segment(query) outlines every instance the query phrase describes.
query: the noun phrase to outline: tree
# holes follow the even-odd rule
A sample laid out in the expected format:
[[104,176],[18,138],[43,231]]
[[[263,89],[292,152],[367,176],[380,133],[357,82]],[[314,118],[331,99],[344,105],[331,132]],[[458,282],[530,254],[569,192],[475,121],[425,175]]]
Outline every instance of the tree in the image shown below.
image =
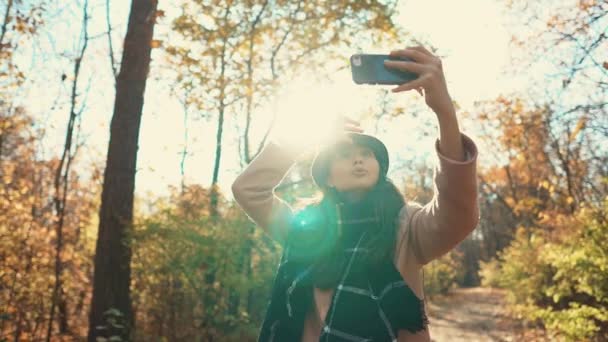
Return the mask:
[[[60,163],[59,156],[47,160],[40,158],[40,143],[43,139],[42,130],[33,129],[35,120],[20,106],[10,110],[3,110],[0,115],[0,222],[0,301],[0,340],[21,340],[26,339],[45,340],[53,298],[57,237],[56,232],[57,222],[54,204],[54,175]],[[76,338],[80,336],[78,328],[86,325],[86,309],[85,300],[89,285],[88,276],[92,261],[92,247],[87,242],[86,231],[91,225],[99,187],[95,186],[97,174],[88,182],[83,182],[73,168],[65,179],[69,181],[70,196],[65,199],[64,206],[66,210],[62,228],[63,240],[61,252],[62,290],[66,304],[65,325],[72,328],[61,337]]]
[[[245,128],[243,160],[251,160],[252,156],[248,134],[254,108],[268,101],[281,80],[286,80],[305,67],[318,67],[329,63],[341,55],[340,47],[352,43],[356,34],[367,28],[368,34],[374,30],[379,30],[378,36],[380,40],[396,36],[391,18],[396,0],[373,1],[363,4],[358,1],[334,1],[330,3],[321,1],[272,1],[268,0],[206,1],[198,0],[182,4],[183,13],[173,21],[173,28],[179,35],[179,39],[169,39],[173,42],[166,49],[172,62],[177,68],[177,84],[188,96],[187,103],[192,105],[207,118],[217,118],[215,158],[211,185],[212,189],[211,200],[212,216],[217,216],[217,184],[219,177],[225,121],[228,114],[244,117]],[[235,106],[244,102],[242,107]]]
[[56,305],[59,310],[59,331],[61,335],[68,333],[68,315],[67,300],[62,280],[63,270],[65,266],[61,256],[64,245],[64,225],[66,218],[66,205],[68,201],[69,187],[69,178],[72,164],[78,150],[78,128],[77,121],[80,117],[84,108],[84,104],[80,104],[80,109],[77,109],[80,71],[83,58],[87,49],[89,39],[88,34],[88,0],[83,3],[83,23],[79,51],[77,56],[74,60],[74,74],[70,98],[70,109],[65,141],[62,156],[55,172],[54,191],[53,201],[55,206],[56,224],[56,243],[54,284],[46,338],[47,342],[51,340]]
[[[531,101],[538,107],[549,106],[553,114],[547,121],[557,149],[566,150],[573,145],[580,145],[581,153],[600,177],[583,186],[592,190],[593,202],[598,203],[602,201],[607,188],[598,186],[602,177],[608,176],[608,151],[604,142],[608,135],[608,60],[605,53],[605,46],[607,42],[606,25],[608,25],[608,3],[604,1],[585,0],[565,2],[544,0],[533,2],[518,0],[508,0],[507,4],[516,25],[511,26],[524,29],[513,31],[512,44],[516,57],[510,65],[510,72],[517,74],[522,73],[541,76],[530,78],[534,85],[527,90]],[[568,163],[572,156],[561,153],[560,162],[563,166]],[[539,65],[543,73],[534,72]]]
[[[249,341],[255,338],[265,310],[276,263],[280,256],[269,249],[268,244],[259,231],[249,240],[245,240],[243,232],[249,220],[236,204],[221,200],[221,219],[213,222],[210,217],[210,189],[197,185],[188,185],[184,188],[172,187],[170,196],[154,200],[154,211],[145,215],[136,215],[133,243],[133,285],[138,291],[132,295],[137,309],[138,326],[135,339],[142,340],[165,338],[171,341]],[[244,253],[244,247],[249,245],[256,252],[251,264],[253,277],[243,272],[239,256]],[[245,297],[249,291],[254,295],[247,303],[239,300],[237,309],[233,308],[235,295]],[[202,281],[214,273],[214,282]]]
[[[484,139],[493,155],[496,164],[480,172],[482,197],[480,227],[483,259],[493,259],[481,265],[481,275],[485,283],[505,287],[508,291],[516,313],[527,320],[539,322],[547,328],[573,340],[605,336],[606,305],[602,288],[593,286],[606,281],[595,275],[603,273],[596,266],[606,262],[597,256],[603,253],[602,242],[605,238],[605,197],[608,192],[608,154],[604,143],[608,135],[608,123],[606,109],[608,64],[601,48],[606,42],[605,28],[608,18],[608,9],[606,1],[583,1],[568,2],[511,0],[507,2],[516,25],[524,30],[513,30],[514,60],[510,72],[532,74],[530,87],[520,93],[500,96],[496,101],[479,104],[476,119],[484,128]],[[591,207],[600,219],[595,222],[587,215]],[[540,65],[543,72],[535,72]]]
[[[131,270],[131,248],[127,239],[131,227],[133,215],[133,205],[138,139],[146,82],[149,69],[153,32],[157,14],[157,0],[133,0],[123,49],[123,55],[119,74],[116,81],[116,95],[103,185],[99,228],[95,254],[95,264],[88,338],[92,342],[99,336],[118,336],[126,340],[130,339],[134,323],[130,292]],[[116,318],[120,324],[113,323]]]

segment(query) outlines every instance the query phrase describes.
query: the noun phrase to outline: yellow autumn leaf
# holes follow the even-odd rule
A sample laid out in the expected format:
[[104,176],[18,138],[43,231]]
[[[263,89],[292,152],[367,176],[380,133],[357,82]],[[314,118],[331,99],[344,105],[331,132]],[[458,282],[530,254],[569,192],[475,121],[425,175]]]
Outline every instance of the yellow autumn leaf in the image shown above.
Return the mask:
[[152,40],[150,44],[151,48],[158,48],[162,45],[162,41],[160,40]]
[[581,130],[585,128],[587,120],[587,118],[588,117],[584,116],[580,118],[571,134],[570,133],[569,140],[570,142],[573,141],[580,132]]

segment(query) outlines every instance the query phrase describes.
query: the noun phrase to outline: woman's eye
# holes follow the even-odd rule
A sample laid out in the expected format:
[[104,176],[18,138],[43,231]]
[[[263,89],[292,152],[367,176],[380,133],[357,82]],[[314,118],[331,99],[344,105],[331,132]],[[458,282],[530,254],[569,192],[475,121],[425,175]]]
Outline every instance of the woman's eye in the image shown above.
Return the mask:
[[361,153],[361,155],[367,158],[371,157],[371,156],[375,154],[372,151],[368,150],[363,150]]
[[340,152],[339,156],[342,158],[347,159],[351,157],[352,153],[349,151],[344,151]]

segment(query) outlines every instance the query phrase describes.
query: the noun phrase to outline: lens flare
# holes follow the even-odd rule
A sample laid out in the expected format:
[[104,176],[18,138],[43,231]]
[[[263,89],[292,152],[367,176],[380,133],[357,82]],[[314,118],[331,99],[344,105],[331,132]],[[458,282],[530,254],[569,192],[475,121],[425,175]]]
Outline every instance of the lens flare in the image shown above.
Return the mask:
[[307,207],[296,213],[292,219],[290,226],[290,237],[289,241],[290,251],[290,256],[293,258],[312,261],[318,257],[330,251],[335,246],[339,233],[335,210],[329,206],[323,205],[313,205]]

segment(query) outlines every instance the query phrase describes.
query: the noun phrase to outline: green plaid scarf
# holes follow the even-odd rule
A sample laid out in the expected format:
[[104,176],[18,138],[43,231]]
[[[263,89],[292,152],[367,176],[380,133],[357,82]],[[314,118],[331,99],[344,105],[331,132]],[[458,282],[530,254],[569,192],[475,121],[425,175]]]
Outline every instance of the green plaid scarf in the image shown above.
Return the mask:
[[[392,261],[387,258],[380,263],[370,264],[365,256],[369,251],[366,244],[380,223],[375,207],[369,199],[354,203],[323,201],[316,205],[310,206],[295,215],[289,231],[288,239],[275,277],[271,298],[258,340],[262,342],[281,341],[301,341],[304,320],[313,303],[313,287],[325,281],[336,284],[329,309],[326,316],[319,341],[325,342],[350,341],[397,341],[398,330],[403,329],[413,333],[424,330],[428,323],[423,303],[406,284]],[[319,264],[319,260],[327,260],[318,256],[331,254],[331,265]]]

